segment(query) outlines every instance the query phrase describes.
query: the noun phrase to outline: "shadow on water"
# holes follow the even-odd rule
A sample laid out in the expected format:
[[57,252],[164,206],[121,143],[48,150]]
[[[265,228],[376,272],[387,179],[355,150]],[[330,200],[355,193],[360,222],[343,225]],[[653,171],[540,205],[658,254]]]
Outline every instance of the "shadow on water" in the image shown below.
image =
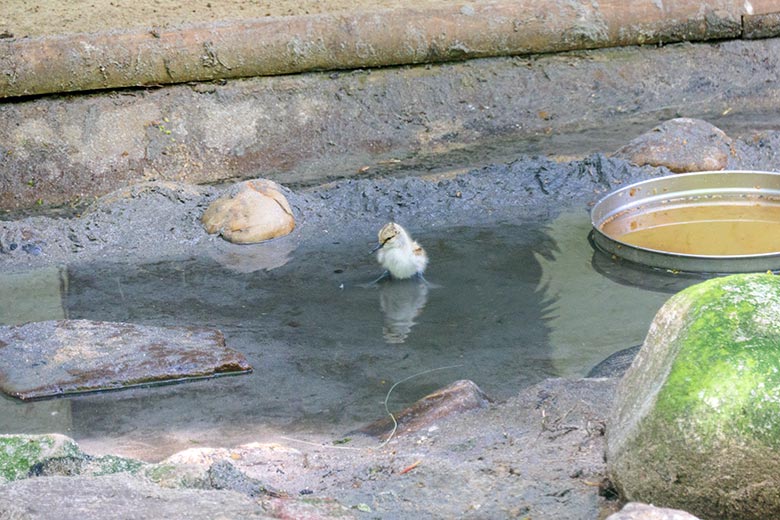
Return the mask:
[[[456,365],[411,379],[395,389],[389,405],[396,410],[455,380],[472,379],[491,396],[502,400],[550,376],[582,376],[603,357],[641,341],[651,318],[667,295],[618,283],[597,273],[592,264],[593,252],[586,239],[590,224],[585,213],[565,214],[551,224],[499,225],[487,228],[453,228],[415,235],[430,253],[429,286],[414,281],[366,286],[381,271],[374,259],[367,256],[371,243],[329,243],[313,248],[302,246],[253,263],[241,258],[210,257],[142,265],[93,264],[68,267],[61,286],[62,315],[74,319],[122,321],[151,325],[203,325],[221,328],[229,346],[243,353],[256,370],[250,375],[24,404],[0,398],[5,432],[62,431],[96,452],[109,450],[152,459],[197,444],[229,446],[272,435],[306,432],[335,436],[383,416],[385,396],[394,382],[430,369]],[[260,264],[275,268],[255,270]]]

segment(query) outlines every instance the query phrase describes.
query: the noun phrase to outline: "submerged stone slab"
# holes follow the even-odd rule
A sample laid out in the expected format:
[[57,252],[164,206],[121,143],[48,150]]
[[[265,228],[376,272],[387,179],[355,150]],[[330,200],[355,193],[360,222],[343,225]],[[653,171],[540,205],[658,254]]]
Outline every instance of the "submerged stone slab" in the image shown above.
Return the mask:
[[358,430],[359,432],[378,437],[395,433],[402,435],[416,432],[429,427],[438,421],[453,415],[474,409],[488,407],[489,399],[475,383],[469,380],[459,380],[424,397],[394,416],[395,420],[388,417],[376,421]]
[[155,327],[124,323],[77,320],[56,320],[30,323],[16,326],[0,327],[0,389],[8,395],[24,400],[45,398],[63,395],[165,383],[249,372],[252,368],[241,353],[226,347],[222,333],[215,329],[196,327]]

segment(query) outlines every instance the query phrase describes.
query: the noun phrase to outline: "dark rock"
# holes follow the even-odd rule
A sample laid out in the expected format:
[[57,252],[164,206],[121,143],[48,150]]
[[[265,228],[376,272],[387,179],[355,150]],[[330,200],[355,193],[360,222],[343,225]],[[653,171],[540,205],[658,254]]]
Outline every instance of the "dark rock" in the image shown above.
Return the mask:
[[[424,397],[395,416],[398,426],[395,434],[401,435],[415,432],[429,427],[435,422],[451,415],[474,409],[488,407],[489,399],[476,384],[468,380],[459,380],[446,387]],[[394,428],[393,420],[389,417],[373,422],[358,431],[374,436],[390,434]]]
[[261,482],[248,476],[238,469],[229,460],[219,460],[211,465],[208,471],[208,477],[211,487],[218,490],[225,489],[233,490],[252,497],[263,495],[268,495],[276,497],[282,496],[284,493],[269,487],[265,485]]
[[34,256],[38,256],[42,254],[42,249],[40,245],[33,243],[29,243],[22,246],[22,250],[27,253]]
[[24,400],[95,391],[116,389],[246,372],[251,371],[251,367],[240,353],[226,347],[222,333],[215,329],[192,327],[151,327],[132,324],[81,320],[60,320],[39,322],[0,328],[0,390],[11,396]]
[[637,165],[663,166],[676,173],[700,171],[719,170],[726,168],[731,150],[732,140],[721,130],[703,120],[687,118],[677,118],[665,122],[633,140],[615,152],[614,156],[625,159]]
[[628,369],[636,355],[640,349],[642,345],[637,345],[619,351],[612,354],[592,368],[585,377],[590,378],[617,377],[621,377]]

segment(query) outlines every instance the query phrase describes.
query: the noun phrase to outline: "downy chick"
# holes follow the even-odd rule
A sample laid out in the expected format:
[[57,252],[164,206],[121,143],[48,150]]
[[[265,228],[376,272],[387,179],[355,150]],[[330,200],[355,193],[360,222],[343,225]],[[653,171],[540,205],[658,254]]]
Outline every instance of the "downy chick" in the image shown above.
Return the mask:
[[422,277],[428,263],[428,258],[424,249],[398,224],[391,222],[384,225],[378,234],[379,245],[371,252],[378,251],[377,258],[380,263],[394,279],[406,279],[416,276]]

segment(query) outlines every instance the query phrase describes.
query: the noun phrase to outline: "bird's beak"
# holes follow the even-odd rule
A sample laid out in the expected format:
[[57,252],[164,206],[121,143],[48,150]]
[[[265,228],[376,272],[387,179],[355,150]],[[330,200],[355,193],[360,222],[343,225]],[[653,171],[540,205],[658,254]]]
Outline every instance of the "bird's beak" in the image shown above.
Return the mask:
[[382,248],[385,244],[386,243],[380,243],[372,249],[369,254],[369,255],[374,253],[378,250]]

